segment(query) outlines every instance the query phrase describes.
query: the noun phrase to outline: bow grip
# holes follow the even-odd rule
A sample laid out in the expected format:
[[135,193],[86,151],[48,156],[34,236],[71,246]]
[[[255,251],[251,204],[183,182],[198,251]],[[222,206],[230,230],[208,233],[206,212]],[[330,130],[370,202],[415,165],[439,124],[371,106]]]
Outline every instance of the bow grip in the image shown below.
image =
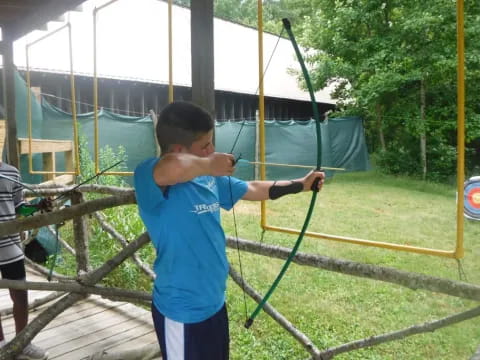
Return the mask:
[[[311,186],[311,191],[318,192],[319,192],[318,185],[320,181],[320,177],[317,177],[314,181]],[[314,171],[320,171],[320,172],[324,170],[320,168],[318,168]]]

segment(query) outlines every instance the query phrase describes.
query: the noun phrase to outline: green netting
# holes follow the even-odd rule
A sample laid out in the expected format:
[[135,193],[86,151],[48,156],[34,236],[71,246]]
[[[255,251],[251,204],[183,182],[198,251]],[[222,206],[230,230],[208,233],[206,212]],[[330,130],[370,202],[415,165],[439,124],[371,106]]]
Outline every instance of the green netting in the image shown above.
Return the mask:
[[[153,129],[153,123],[150,117],[135,117],[116,114],[102,109],[98,112],[99,136],[99,147],[102,148],[107,145],[115,150],[120,146],[124,147],[127,155],[127,162],[126,167],[127,171],[133,171],[136,166],[141,160],[156,155],[155,144]],[[45,101],[42,102],[43,113],[42,138],[47,139],[65,139],[72,140],[73,136],[71,114],[63,111]],[[94,113],[85,113],[77,115],[80,133],[87,138],[89,149],[93,159],[94,145]]]
[[[228,153],[232,152],[237,159],[240,155],[242,159],[247,159],[251,161],[255,161],[256,124],[254,121],[246,121],[244,122],[226,122],[216,123],[215,134],[215,143],[216,151],[221,152]],[[254,166],[240,162],[239,162],[234,176],[247,180],[255,179],[255,170]],[[238,142],[234,143],[238,135]]]
[[[18,72],[15,72],[15,105],[17,128],[17,138],[28,138],[27,112],[27,90],[26,83]],[[40,104],[32,94],[31,98],[32,126],[32,138],[41,138],[42,109]],[[29,168],[28,155],[20,155],[20,173],[21,171],[23,181],[27,183],[37,183],[41,182],[43,177],[40,175],[33,175],[29,173]],[[37,154],[33,156],[33,166],[34,170],[42,170],[42,154]]]
[[[107,145],[116,150],[120,144],[124,147],[128,160],[126,167],[128,171],[133,171],[137,164],[144,159],[156,155],[153,124],[151,117],[130,117],[102,110],[99,113],[99,144],[101,148]],[[321,125],[322,143],[322,166],[345,168],[348,171],[359,171],[369,169],[368,153],[366,147],[362,120],[356,117],[330,119]],[[266,161],[273,163],[296,164],[316,167],[316,134],[314,121],[299,122],[291,121],[265,121],[266,153]],[[44,100],[41,105],[33,98],[32,105],[33,138],[73,140],[73,133],[71,114],[63,111]],[[240,122],[216,123],[215,136],[216,150],[220,152],[230,152],[239,133],[238,141],[233,150],[234,156],[251,161],[255,161],[256,137],[256,123],[251,120],[244,123]],[[24,80],[17,74],[16,84],[18,133],[18,137],[26,137],[26,89]],[[93,113],[77,114],[80,133],[87,138],[89,148],[93,158],[94,134],[94,120]],[[267,167],[267,179],[286,179],[300,177],[306,173],[306,169],[282,167]],[[234,175],[246,180],[254,179],[255,174],[255,166],[240,162]],[[28,175],[28,163],[23,155],[21,165],[22,177],[28,182],[41,182],[41,176]],[[34,170],[42,170],[41,155],[35,156]],[[63,158],[58,158],[57,170],[64,170]],[[125,179],[131,183],[131,177]],[[331,176],[332,172],[326,174]]]

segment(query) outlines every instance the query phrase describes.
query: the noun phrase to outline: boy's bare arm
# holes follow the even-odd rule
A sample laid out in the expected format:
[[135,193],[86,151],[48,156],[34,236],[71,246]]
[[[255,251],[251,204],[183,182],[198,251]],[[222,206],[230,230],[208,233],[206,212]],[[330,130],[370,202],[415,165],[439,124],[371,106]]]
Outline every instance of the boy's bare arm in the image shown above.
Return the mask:
[[153,175],[156,183],[160,186],[166,186],[189,181],[196,177],[205,175],[218,176],[229,176],[233,174],[234,170],[234,158],[232,154],[217,153],[213,153],[207,157],[200,157],[186,153],[169,153],[161,158],[155,166]]
[[252,181],[248,182],[248,189],[242,200],[258,201],[271,199],[275,199],[284,195],[305,191],[312,190],[311,188],[316,178],[321,178],[316,189],[321,190],[325,177],[325,173],[316,171],[312,171],[305,176],[305,177],[293,180],[269,181]]

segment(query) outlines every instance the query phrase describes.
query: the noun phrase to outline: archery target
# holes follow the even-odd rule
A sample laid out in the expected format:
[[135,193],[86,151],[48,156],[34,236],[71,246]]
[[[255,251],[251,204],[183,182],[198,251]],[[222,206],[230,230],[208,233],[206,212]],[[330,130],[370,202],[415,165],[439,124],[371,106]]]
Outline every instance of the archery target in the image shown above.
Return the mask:
[[470,178],[465,184],[464,187],[464,215],[468,218],[474,220],[480,220],[480,176]]

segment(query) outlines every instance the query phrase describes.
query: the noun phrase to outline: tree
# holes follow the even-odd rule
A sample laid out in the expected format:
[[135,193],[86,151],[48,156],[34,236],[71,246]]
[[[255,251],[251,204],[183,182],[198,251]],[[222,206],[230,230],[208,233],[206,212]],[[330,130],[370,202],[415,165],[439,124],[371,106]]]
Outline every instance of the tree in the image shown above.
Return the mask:
[[[420,172],[425,179],[427,175],[427,153],[434,157],[455,144],[451,131],[455,130],[456,38],[456,20],[455,3],[449,0],[433,0],[426,2],[410,0],[314,0],[309,7],[312,12],[299,23],[303,43],[311,50],[317,51],[307,59],[312,64],[316,88],[322,88],[333,81],[338,82],[334,95],[343,108],[356,111],[375,121],[367,125],[377,131],[381,150],[407,156],[418,165],[411,169],[398,169],[404,172]],[[467,8],[467,19],[474,20],[479,17],[478,6],[471,0]],[[470,58],[470,63],[478,62],[479,50],[478,39],[476,44],[471,43],[470,50],[477,55]],[[478,20],[467,23],[469,33],[478,34]],[[420,145],[420,152],[410,142],[416,138]],[[468,111],[478,115],[478,105],[472,106]],[[454,156],[446,160],[454,171]],[[427,138],[434,136],[435,140],[432,146],[428,146]],[[302,3],[296,0],[290,0],[298,6]],[[438,164],[429,162],[434,170]],[[475,95],[475,104],[480,103]],[[406,151],[398,152],[399,147]],[[478,79],[478,73],[473,78]]]

